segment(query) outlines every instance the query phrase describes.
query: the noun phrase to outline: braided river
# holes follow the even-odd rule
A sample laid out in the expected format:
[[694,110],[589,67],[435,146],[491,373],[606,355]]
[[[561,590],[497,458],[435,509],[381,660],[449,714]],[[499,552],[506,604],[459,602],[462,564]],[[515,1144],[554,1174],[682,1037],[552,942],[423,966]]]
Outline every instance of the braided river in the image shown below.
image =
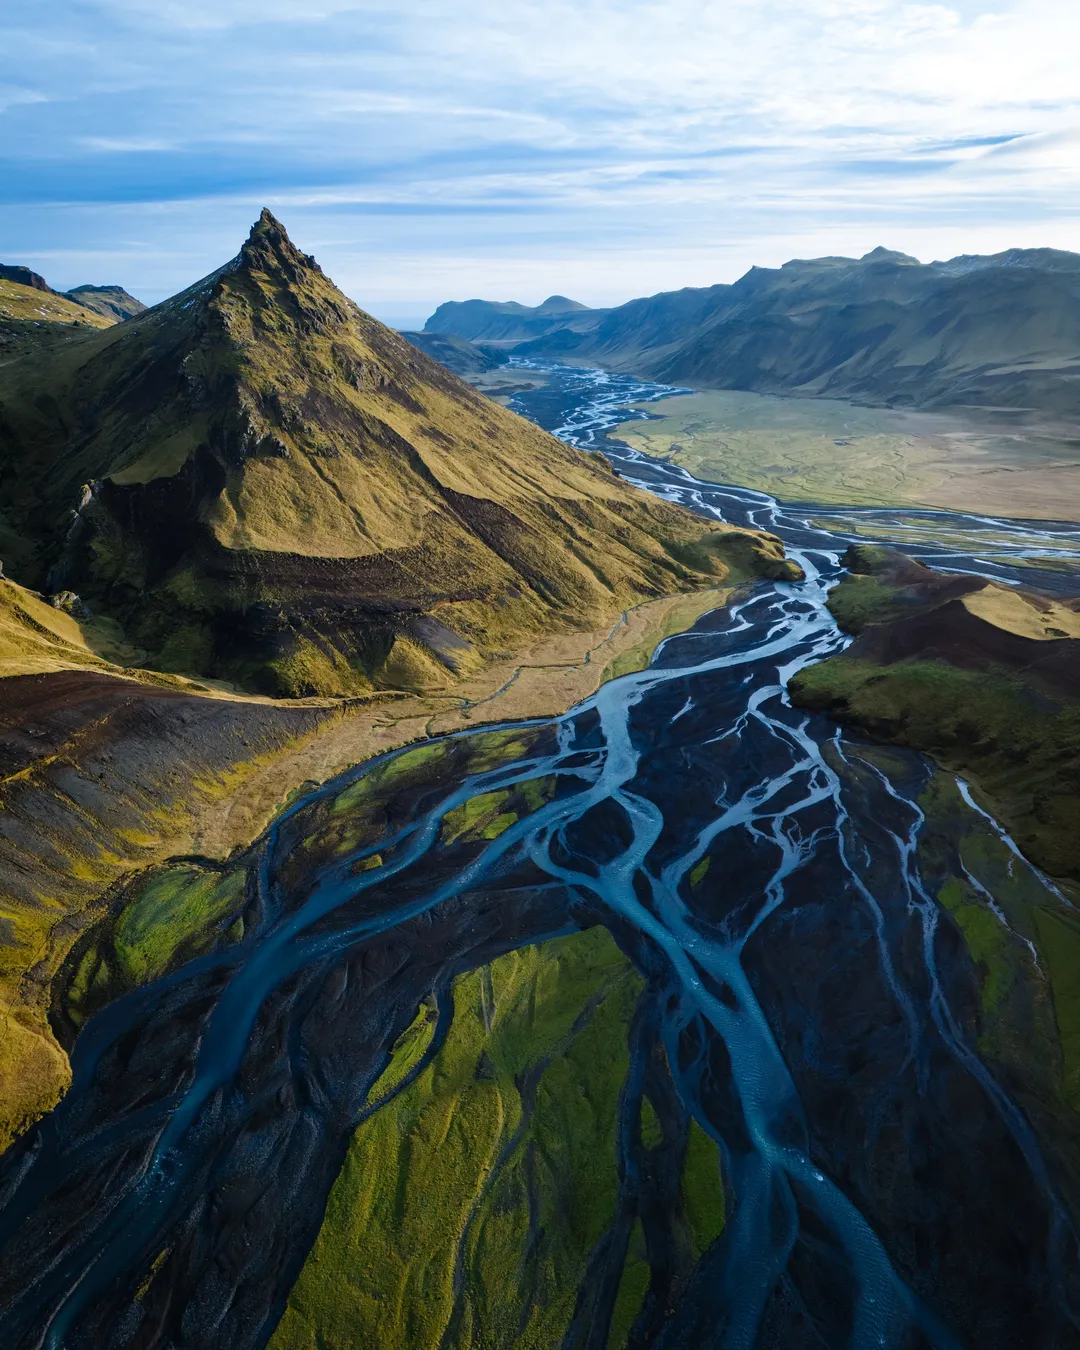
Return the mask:
[[[978,1349],[1080,1346],[1078,1223],[1063,1155],[980,1043],[976,966],[923,871],[929,763],[907,751],[882,752],[788,701],[791,675],[847,645],[824,603],[851,542],[890,543],[931,566],[1075,593],[1080,527],[930,511],[784,505],[762,492],[705,483],[606,438],[631,406],[674,392],[623,375],[518,362],[516,373],[543,372],[548,383],[515,395],[513,407],[583,449],[602,449],[624,478],[699,513],[778,534],[805,581],[759,583],[660,646],[647,669],[611,680],[561,718],[519,725],[520,749],[481,768],[455,749],[492,728],[456,735],[437,779],[395,797],[389,830],[336,853],[304,852],[324,820],[395,756],[360,766],[293,803],[246,856],[244,936],[109,1004],[86,1023],[73,1047],[73,1085],[61,1104],[11,1151],[0,1170],[0,1301],[6,1347],[260,1347],[268,1342],[318,1226],[352,1128],[392,1099],[369,1094],[422,998],[433,992],[439,1014],[428,1062],[453,1019],[452,982],[504,952],[591,924],[606,925],[645,981],[649,1053],[661,1047],[675,1089],[670,1111],[689,1116],[719,1147],[729,1218],[645,1343],[690,1350],[812,1347]],[[562,1344],[603,1347],[638,1178],[630,1126],[620,1130],[620,1216],[589,1273],[597,1292]],[[441,823],[472,798],[545,782],[533,808],[488,841],[450,841]],[[955,819],[999,852],[1034,902],[1068,909],[1070,901],[1025,861],[967,783],[959,784]],[[995,898],[993,878],[975,877],[1016,964],[1038,986],[1038,951]],[[709,886],[690,884],[708,858]],[[139,1296],[153,1270],[156,1295]]]

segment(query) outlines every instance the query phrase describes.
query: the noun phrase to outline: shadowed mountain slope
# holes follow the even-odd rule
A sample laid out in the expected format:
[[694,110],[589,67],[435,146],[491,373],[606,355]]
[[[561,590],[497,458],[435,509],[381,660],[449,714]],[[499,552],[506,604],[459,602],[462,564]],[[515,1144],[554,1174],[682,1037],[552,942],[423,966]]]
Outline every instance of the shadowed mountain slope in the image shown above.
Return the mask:
[[505,352],[486,350],[461,337],[422,332],[403,332],[402,336],[421,351],[466,380],[474,379],[507,363],[509,359]]
[[732,569],[791,570],[776,539],[718,526],[625,485],[602,458],[584,455],[488,400],[351,303],[265,211],[236,259],[179,295],[122,324],[0,367],[0,431],[6,451],[0,475],[0,552],[16,579],[50,592],[75,591],[90,608],[113,616],[156,668],[228,677],[249,688],[276,694],[344,693],[377,687],[429,687],[551,627],[592,627],[636,601],[716,582]]
[[591,309],[566,297],[552,296],[538,307],[530,307],[514,302],[494,302],[479,300],[443,303],[425,324],[424,333],[453,335],[473,340],[504,341],[524,341],[559,331],[580,321],[585,332],[594,328],[598,317],[609,311]]
[[52,291],[43,277],[25,266],[21,265],[0,264],[0,280],[42,291]]
[[1030,408],[1061,417],[1080,414],[1080,255],[1048,249],[1014,250],[988,257],[967,256],[924,265],[909,256],[879,248],[861,259],[831,258],[789,262],[779,269],[754,268],[734,284],[665,293],[608,310],[579,311],[565,315],[481,302],[441,306],[425,326],[429,331],[460,334],[474,340],[517,340],[519,352],[612,366],[675,384],[845,398],[864,402],[926,407],[973,405]]

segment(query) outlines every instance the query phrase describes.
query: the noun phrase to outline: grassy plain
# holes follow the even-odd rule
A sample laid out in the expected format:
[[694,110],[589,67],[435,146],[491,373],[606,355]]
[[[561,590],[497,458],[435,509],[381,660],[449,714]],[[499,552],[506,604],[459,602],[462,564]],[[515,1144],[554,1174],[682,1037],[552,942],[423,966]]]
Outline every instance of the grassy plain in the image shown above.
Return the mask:
[[1066,428],[1026,425],[1015,415],[996,423],[989,413],[923,413],[857,406],[830,399],[799,399],[737,391],[709,391],[638,405],[651,420],[625,422],[611,434],[641,451],[673,463],[706,480],[730,483],[772,493],[784,500],[853,505],[917,505],[986,512],[1005,517],[1059,519],[1077,515],[1080,498],[1080,448]]

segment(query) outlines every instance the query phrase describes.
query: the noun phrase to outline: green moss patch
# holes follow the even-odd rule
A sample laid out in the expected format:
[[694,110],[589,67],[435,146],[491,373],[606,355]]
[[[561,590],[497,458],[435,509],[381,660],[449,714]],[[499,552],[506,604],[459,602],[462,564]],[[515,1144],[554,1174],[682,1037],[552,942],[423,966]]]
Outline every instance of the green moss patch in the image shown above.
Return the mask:
[[962,933],[971,958],[980,968],[982,976],[982,996],[984,1012],[991,1014],[996,1011],[1009,991],[1013,978],[1012,968],[1005,954],[1008,943],[1008,932],[998,917],[993,914],[984,898],[960,878],[952,877],[939,889],[938,900],[950,914]]
[[694,866],[689,875],[689,882],[692,887],[696,887],[704,878],[708,872],[711,862],[710,856],[706,855]]
[[504,812],[500,809],[510,798],[510,791],[494,791],[475,796],[447,813],[442,822],[442,837],[445,844],[450,845],[461,839],[491,839],[496,837],[517,820],[515,812]]
[[906,660],[887,665],[842,654],[801,671],[789,684],[795,702],[825,711],[882,739],[931,753],[945,766],[976,778],[996,814],[1029,858],[1053,875],[1080,879],[1080,835],[1074,824],[1080,817],[1080,704],[1053,701],[1034,690],[1019,672],[965,670],[941,660]]
[[[590,1252],[613,1218],[617,1187],[615,1159],[616,1105],[628,1068],[627,1027],[642,984],[605,930],[594,929],[512,953],[458,981],[454,991],[456,1012],[446,1043],[418,1080],[360,1127],[329,1201],[323,1226],[271,1344],[275,1350],[384,1345],[424,1349],[442,1344],[544,1348],[561,1342]],[[455,1269],[462,1287],[455,1298]]]
[[1034,911],[1040,939],[1040,948],[1048,962],[1055,1017],[1057,1024],[1063,1060],[1061,1094],[1075,1108],[1080,1111],[1080,923],[1071,915],[1047,908],[1040,908]]
[[636,1221],[632,1230],[612,1317],[607,1344],[607,1350],[622,1350],[626,1345],[635,1319],[644,1301],[649,1284],[651,1271],[647,1256],[643,1229],[640,1221]]
[[62,1003],[66,1015],[77,1028],[108,1003],[140,985],[151,982],[183,962],[243,936],[241,913],[244,905],[246,874],[243,869],[222,872],[185,864],[162,866],[136,879],[116,898],[112,913],[90,933],[90,940],[79,949],[68,978],[62,985]]
[[693,1256],[696,1261],[724,1229],[726,1218],[725,1197],[721,1178],[720,1153],[717,1144],[695,1121],[691,1121],[687,1142],[682,1184],[682,1197],[690,1230]]

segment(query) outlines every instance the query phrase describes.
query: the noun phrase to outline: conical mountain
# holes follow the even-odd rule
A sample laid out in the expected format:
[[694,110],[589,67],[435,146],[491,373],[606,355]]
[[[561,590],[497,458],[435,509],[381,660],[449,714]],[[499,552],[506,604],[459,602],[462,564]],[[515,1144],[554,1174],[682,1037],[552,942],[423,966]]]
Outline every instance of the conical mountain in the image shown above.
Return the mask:
[[385,685],[423,685],[554,627],[592,627],[632,602],[717,581],[734,559],[765,572],[783,568],[778,541],[709,523],[624,484],[599,457],[583,455],[479,394],[345,298],[265,210],[236,258],[192,288],[119,325],[0,368],[0,429],[5,451],[0,488],[0,553],[14,578],[48,591],[74,590],[92,610],[115,618],[156,667],[230,678],[247,687],[275,693],[338,693]]

